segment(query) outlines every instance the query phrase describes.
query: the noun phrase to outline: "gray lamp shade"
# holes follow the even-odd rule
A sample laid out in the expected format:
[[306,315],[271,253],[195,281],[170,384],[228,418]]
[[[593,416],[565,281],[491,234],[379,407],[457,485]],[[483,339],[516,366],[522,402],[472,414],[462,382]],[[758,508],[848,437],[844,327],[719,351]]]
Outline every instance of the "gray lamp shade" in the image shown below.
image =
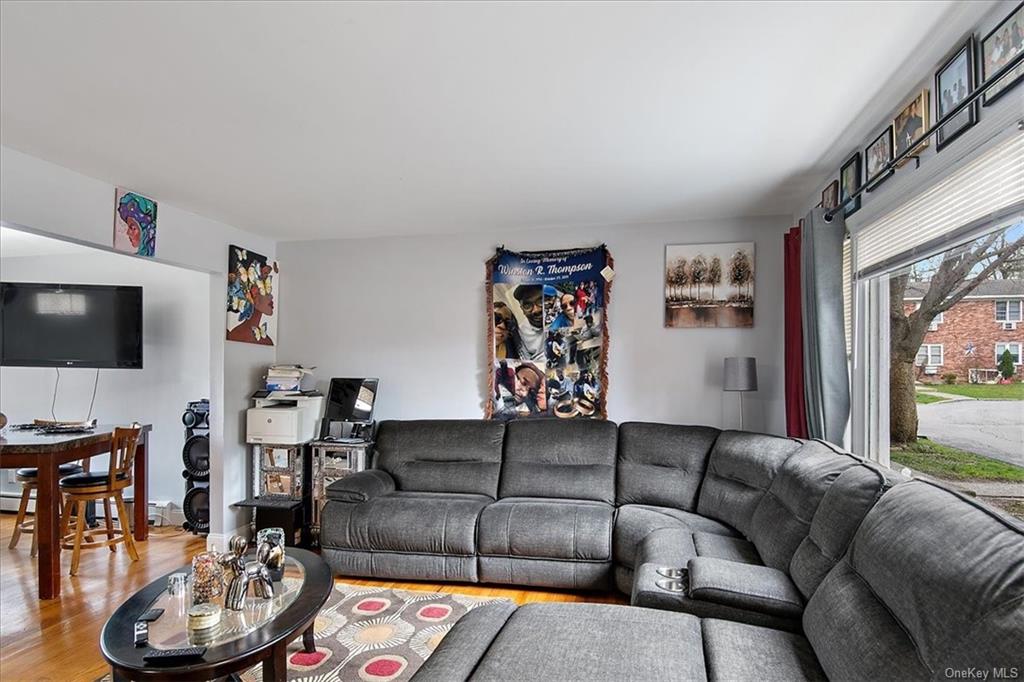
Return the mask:
[[724,361],[724,368],[723,391],[757,391],[756,359],[752,357],[727,357]]

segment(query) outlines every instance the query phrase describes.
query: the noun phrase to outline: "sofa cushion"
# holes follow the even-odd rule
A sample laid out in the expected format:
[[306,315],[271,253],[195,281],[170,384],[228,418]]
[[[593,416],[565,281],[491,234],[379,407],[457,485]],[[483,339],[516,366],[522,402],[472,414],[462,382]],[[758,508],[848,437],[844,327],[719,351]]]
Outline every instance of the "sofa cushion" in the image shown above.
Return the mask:
[[541,498],[505,498],[486,507],[480,517],[478,536],[479,551],[481,555],[592,561],[607,561],[611,559],[613,507],[604,503],[585,500],[556,500]]
[[690,532],[701,531],[738,537],[735,530],[718,521],[693,513],[672,508],[644,505],[625,505],[617,509],[613,537],[613,552],[616,563],[630,567],[634,566],[639,544],[652,531],[662,528],[685,528]]
[[825,576],[844,554],[855,532],[865,516],[882,494],[896,483],[907,480],[898,474],[864,463],[844,471],[833,483],[822,498],[812,520],[808,533],[798,547],[790,563],[789,573],[805,597],[809,598]]
[[708,465],[698,501],[697,512],[703,516],[716,519],[738,530],[749,539],[752,534],[752,521],[755,509],[770,486],[783,462],[803,444],[799,440],[744,432],[726,431],[720,434],[710,454]]
[[833,482],[846,470],[857,465],[861,460],[819,441],[807,441],[780,466],[766,493],[754,510],[749,538],[753,541],[766,565],[781,570],[788,570],[790,562],[799,545],[807,535],[814,515],[822,498]]
[[[688,615],[648,610],[619,605],[559,603],[536,604],[523,605],[509,618],[473,672],[472,679],[479,682],[518,680],[702,680],[705,674],[701,629],[698,619]],[[438,653],[447,648],[447,637],[438,648]],[[452,645],[460,644],[454,638]]]
[[459,619],[444,636],[440,643],[415,674],[416,682],[450,682],[454,680],[467,680],[472,674],[479,660],[483,657],[493,641],[517,607],[513,602],[503,600],[475,607]]
[[594,500],[613,504],[615,499],[616,426],[613,422],[598,420],[564,420],[556,418],[508,422],[499,492],[499,497],[538,497]]
[[943,677],[948,670],[989,669],[1019,665],[1024,618],[1024,526],[962,496],[925,481],[914,480],[894,486],[869,511],[857,531],[845,557],[827,575],[809,601],[803,617],[804,629],[828,677],[851,679],[914,679]]
[[470,420],[423,420],[419,421],[385,421],[380,424],[376,434],[374,467],[384,470],[393,477],[399,490],[408,491],[481,494],[496,498],[500,472],[505,424],[498,421]]
[[617,504],[646,504],[671,507],[694,512],[710,451],[720,431],[712,427],[672,425],[634,422],[619,425],[616,494]]
[[778,569],[735,562],[709,557],[697,557],[688,561],[688,594],[693,599],[721,604],[747,610],[756,611],[787,618],[799,618],[803,610],[803,599],[799,591],[786,574]]
[[[808,641],[799,634],[718,619],[703,619],[701,623],[708,680],[730,682],[740,680],[755,680],[769,682],[795,682],[807,680],[827,680]],[[847,676],[840,679],[853,679]]]
[[369,469],[364,471],[358,472],[337,480],[326,487],[326,499],[331,500],[358,503],[395,491],[395,480],[383,470]]
[[397,491],[359,504],[332,502],[325,505],[323,522],[321,528],[321,542],[326,547],[363,550],[471,556],[476,553],[476,532],[479,514],[492,499],[482,495],[456,494]]
[[705,532],[696,532],[691,535],[697,556],[716,558],[746,564],[759,565],[763,564],[755,546],[746,539]]

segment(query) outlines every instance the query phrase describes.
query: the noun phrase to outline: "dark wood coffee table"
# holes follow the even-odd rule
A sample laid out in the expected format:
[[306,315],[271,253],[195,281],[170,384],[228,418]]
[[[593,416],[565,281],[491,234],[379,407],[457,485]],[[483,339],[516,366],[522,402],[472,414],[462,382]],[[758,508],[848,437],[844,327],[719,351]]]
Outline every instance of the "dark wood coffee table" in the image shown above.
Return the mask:
[[[159,667],[146,664],[142,657],[152,648],[164,649],[186,647],[191,644],[185,626],[188,604],[185,599],[166,594],[168,574],[139,591],[115,611],[103,628],[100,640],[102,653],[111,666],[113,680],[209,680],[238,672],[263,662],[263,680],[286,680],[286,652],[288,644],[301,634],[307,651],[313,651],[312,635],[315,618],[331,593],[333,582],[331,570],[318,555],[302,549],[288,548],[284,580],[275,584],[275,598],[269,601],[249,596],[245,610],[241,612],[223,610],[220,630],[206,642],[194,642],[208,647],[204,657],[188,664],[175,667]],[[150,625],[149,646],[139,647],[134,646],[134,625],[138,617],[151,607],[165,608],[165,613]],[[191,567],[184,567],[173,572],[189,572]]]

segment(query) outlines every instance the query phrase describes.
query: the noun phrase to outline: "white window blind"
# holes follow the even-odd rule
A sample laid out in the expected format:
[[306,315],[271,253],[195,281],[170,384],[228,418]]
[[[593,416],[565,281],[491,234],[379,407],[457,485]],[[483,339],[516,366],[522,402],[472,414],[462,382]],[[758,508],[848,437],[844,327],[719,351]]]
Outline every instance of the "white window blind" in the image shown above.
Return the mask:
[[902,254],[980,219],[1024,201],[1024,134],[1016,134],[1003,143],[985,152],[900,207],[860,230],[857,235],[857,271],[861,271]]
[[844,325],[847,355],[851,355],[853,346],[852,340],[853,334],[853,293],[852,288],[853,284],[852,265],[852,241],[848,238],[843,241],[842,258],[842,278]]

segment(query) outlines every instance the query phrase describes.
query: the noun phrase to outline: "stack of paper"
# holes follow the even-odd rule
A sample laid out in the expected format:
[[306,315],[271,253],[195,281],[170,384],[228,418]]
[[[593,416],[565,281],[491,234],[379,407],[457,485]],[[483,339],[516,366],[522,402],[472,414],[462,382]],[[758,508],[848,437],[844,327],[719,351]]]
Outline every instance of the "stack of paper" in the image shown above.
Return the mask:
[[300,365],[273,365],[268,368],[266,379],[266,387],[267,391],[290,392],[298,392],[302,390],[301,385],[304,377],[311,374],[315,367],[306,368]]

